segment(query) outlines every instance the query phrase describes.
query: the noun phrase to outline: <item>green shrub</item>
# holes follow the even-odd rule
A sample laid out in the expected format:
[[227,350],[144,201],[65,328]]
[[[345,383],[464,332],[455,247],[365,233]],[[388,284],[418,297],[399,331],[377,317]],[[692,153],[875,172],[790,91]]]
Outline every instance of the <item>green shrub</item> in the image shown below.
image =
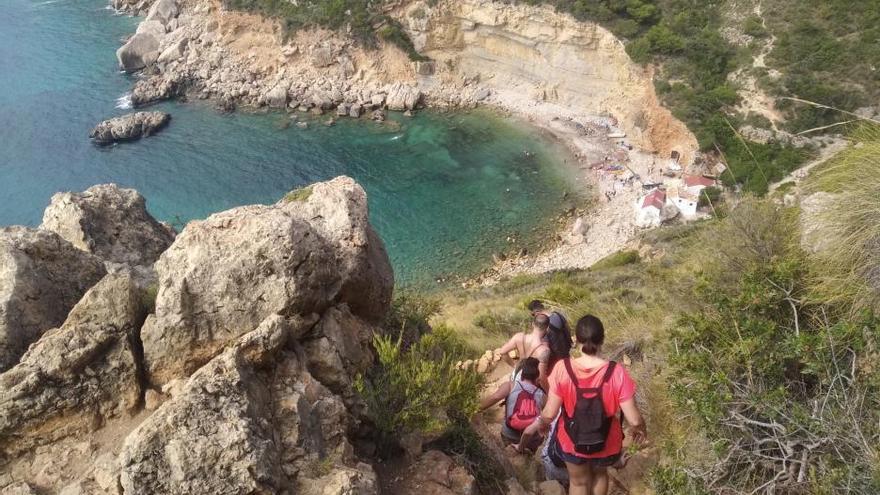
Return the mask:
[[354,384],[367,406],[367,413],[377,429],[377,442],[386,454],[394,448],[402,435],[409,432],[419,432],[427,434],[441,433],[450,427],[452,418],[468,418],[477,411],[479,394],[483,383],[482,375],[472,370],[460,370],[455,367],[456,362],[466,357],[466,346],[446,327],[438,327],[405,349],[402,338],[379,334],[373,338],[378,357],[378,365],[367,374],[358,376]]
[[308,187],[299,188],[289,192],[283,197],[283,201],[287,203],[292,202],[303,202],[309,199],[312,193],[312,186],[306,186]]
[[623,266],[630,264],[638,263],[640,260],[639,252],[635,250],[623,250],[612,254],[595,263],[592,267],[592,269],[596,270],[612,268]]
[[430,59],[422,55],[416,50],[412,41],[403,29],[400,23],[386,16],[383,20],[385,24],[377,32],[379,38],[396,46],[406,53],[411,60],[416,61],[426,61]]
[[702,208],[705,207],[717,205],[721,197],[722,193],[722,189],[715,187],[707,187],[701,191],[700,197],[698,203],[698,207]]
[[402,336],[403,348],[407,348],[431,330],[429,321],[440,311],[440,299],[411,292],[400,292],[395,294],[392,304],[383,324],[386,334],[397,336]]
[[491,334],[507,336],[527,329],[529,320],[526,313],[518,310],[513,310],[509,311],[501,312],[492,311],[479,313],[474,317],[473,322],[474,326],[482,329]]
[[[670,357],[671,396],[681,415],[691,418],[716,446],[717,459],[703,471],[692,469],[686,475],[706,481],[708,492],[757,492],[772,479],[778,492],[790,493],[809,486],[808,492],[822,493],[829,485],[837,487],[833,493],[873,493],[878,487],[874,469],[878,453],[875,443],[861,440],[880,436],[880,378],[870,369],[880,363],[875,350],[880,343],[880,322],[869,315],[851,319],[836,317],[835,308],[808,302],[808,261],[796,244],[796,219],[766,202],[751,201],[733,211],[710,235],[715,246],[724,246],[713,269],[703,272],[695,296],[702,309],[683,315],[671,333]],[[681,483],[682,473],[658,473],[658,483]]]

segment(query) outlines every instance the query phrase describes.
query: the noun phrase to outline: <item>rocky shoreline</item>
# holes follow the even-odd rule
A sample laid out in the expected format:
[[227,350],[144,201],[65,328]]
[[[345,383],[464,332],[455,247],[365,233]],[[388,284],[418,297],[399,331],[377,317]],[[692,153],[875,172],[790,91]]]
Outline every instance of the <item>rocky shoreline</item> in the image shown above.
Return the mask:
[[656,101],[650,73],[634,65],[614,36],[596,25],[579,23],[546,7],[515,6],[487,0],[425,2],[418,0],[401,3],[390,14],[401,22],[418,50],[431,58],[426,62],[412,62],[398,48],[382,43],[370,50],[335,32],[312,28],[284,35],[278,23],[249,13],[226,11],[214,0],[114,0],[114,8],[145,16],[135,35],[116,52],[121,66],[141,73],[131,95],[135,107],[178,96],[213,101],[222,112],[240,107],[276,109],[294,113],[329,114],[337,118],[366,116],[381,121],[386,110],[411,112],[419,108],[471,108],[479,105],[499,109],[553,134],[573,153],[567,161],[576,171],[575,189],[615,190],[615,196],[602,195],[597,209],[559,222],[559,233],[538,255],[510,256],[477,279],[488,284],[502,276],[567,268],[583,268],[628,244],[636,232],[630,213],[638,185],[628,182],[621,191],[615,180],[593,174],[590,165],[618,151],[617,135],[629,135],[631,168],[648,170],[651,163],[676,151],[685,165],[694,160],[696,139]]

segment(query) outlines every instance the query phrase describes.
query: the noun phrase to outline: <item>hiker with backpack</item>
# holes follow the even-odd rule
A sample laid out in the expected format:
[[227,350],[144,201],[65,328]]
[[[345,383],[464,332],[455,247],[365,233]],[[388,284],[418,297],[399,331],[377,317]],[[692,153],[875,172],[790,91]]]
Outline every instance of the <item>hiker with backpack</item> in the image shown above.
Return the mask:
[[[505,444],[520,444],[522,432],[537,419],[546,402],[546,394],[537,384],[539,373],[539,362],[536,358],[530,357],[522,361],[518,378],[513,384],[512,389],[506,400],[505,409],[505,421],[502,427],[501,434]],[[539,436],[535,436],[523,447],[533,450],[537,449],[544,439]]]
[[557,466],[565,465],[569,479],[569,495],[606,495],[608,490],[607,468],[622,462],[622,442],[624,437],[620,415],[621,411],[629,425],[634,443],[640,446],[646,439],[645,426],[634,399],[635,384],[625,369],[614,362],[604,360],[598,356],[604,341],[604,328],[600,320],[588,314],[577,322],[575,333],[582,352],[581,357],[564,359],[557,363],[550,374],[547,404],[536,421],[523,432],[522,443],[530,442],[533,436],[546,431],[555,421],[555,434],[549,438],[547,448],[549,456]]

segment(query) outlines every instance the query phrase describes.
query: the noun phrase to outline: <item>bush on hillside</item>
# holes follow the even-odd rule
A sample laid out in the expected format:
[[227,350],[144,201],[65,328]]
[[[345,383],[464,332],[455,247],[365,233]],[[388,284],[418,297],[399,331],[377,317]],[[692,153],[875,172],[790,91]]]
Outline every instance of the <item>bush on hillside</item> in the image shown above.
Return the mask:
[[389,335],[376,335],[373,340],[379,361],[375,368],[365,375],[357,377],[355,386],[367,406],[367,413],[377,430],[377,442],[383,452],[388,454],[397,446],[400,439],[406,433],[440,434],[452,426],[452,422],[461,418],[469,418],[476,412],[483,381],[483,376],[473,370],[458,370],[454,363],[467,357],[465,345],[446,327],[438,327],[408,347],[404,347],[402,337],[393,337]]
[[716,448],[713,461],[701,464],[683,459],[677,465],[656,470],[654,481],[659,493],[741,492],[750,493],[874,493],[880,488],[880,465],[877,446],[880,439],[880,355],[880,322],[869,314],[850,319],[835,317],[834,309],[807,301],[809,264],[796,243],[797,228],[791,215],[768,203],[748,202],[736,210],[709,234],[717,246],[723,246],[716,266],[703,274],[695,295],[703,309],[683,315],[670,335],[671,395],[681,416],[692,418]]

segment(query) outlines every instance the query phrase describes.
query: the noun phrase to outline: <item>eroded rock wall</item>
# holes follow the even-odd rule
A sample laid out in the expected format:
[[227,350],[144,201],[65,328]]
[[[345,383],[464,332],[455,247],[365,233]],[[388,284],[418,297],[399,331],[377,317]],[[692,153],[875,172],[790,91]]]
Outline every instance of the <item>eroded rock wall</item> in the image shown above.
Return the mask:
[[626,53],[622,42],[597,24],[579,22],[567,15],[557,13],[548,7],[517,5],[489,0],[444,0],[432,6],[422,1],[412,3],[400,13],[418,48],[434,60],[437,76],[452,73],[499,93],[501,102],[514,99],[513,106],[528,105],[528,101],[553,102],[582,114],[613,117],[634,141],[645,149],[668,156],[673,149],[683,155],[683,161],[690,163],[697,148],[697,142],[684,125],[658,104],[650,72],[634,64]]
[[[47,230],[20,230],[16,234],[49,239],[72,255],[119,265],[84,294],[61,326],[43,333],[13,368],[0,375],[0,493],[129,494],[156,493],[375,494],[379,488],[372,467],[356,458],[351,440],[360,430],[364,406],[352,388],[352,379],[375,361],[370,342],[390,304],[394,276],[381,241],[370,227],[365,192],[352,178],[340,177],[296,193],[276,204],[240,207],[188,225],[165,252],[166,230],[144,211],[142,198],[134,191],[107,186],[56,196],[46,214],[46,228],[55,228],[78,246]],[[158,297],[132,273],[149,253],[157,255]],[[129,252],[159,236],[154,250]],[[43,256],[30,256],[30,264],[55,266]],[[77,275],[76,266],[65,265],[59,276]],[[50,312],[41,306],[34,313]]]

